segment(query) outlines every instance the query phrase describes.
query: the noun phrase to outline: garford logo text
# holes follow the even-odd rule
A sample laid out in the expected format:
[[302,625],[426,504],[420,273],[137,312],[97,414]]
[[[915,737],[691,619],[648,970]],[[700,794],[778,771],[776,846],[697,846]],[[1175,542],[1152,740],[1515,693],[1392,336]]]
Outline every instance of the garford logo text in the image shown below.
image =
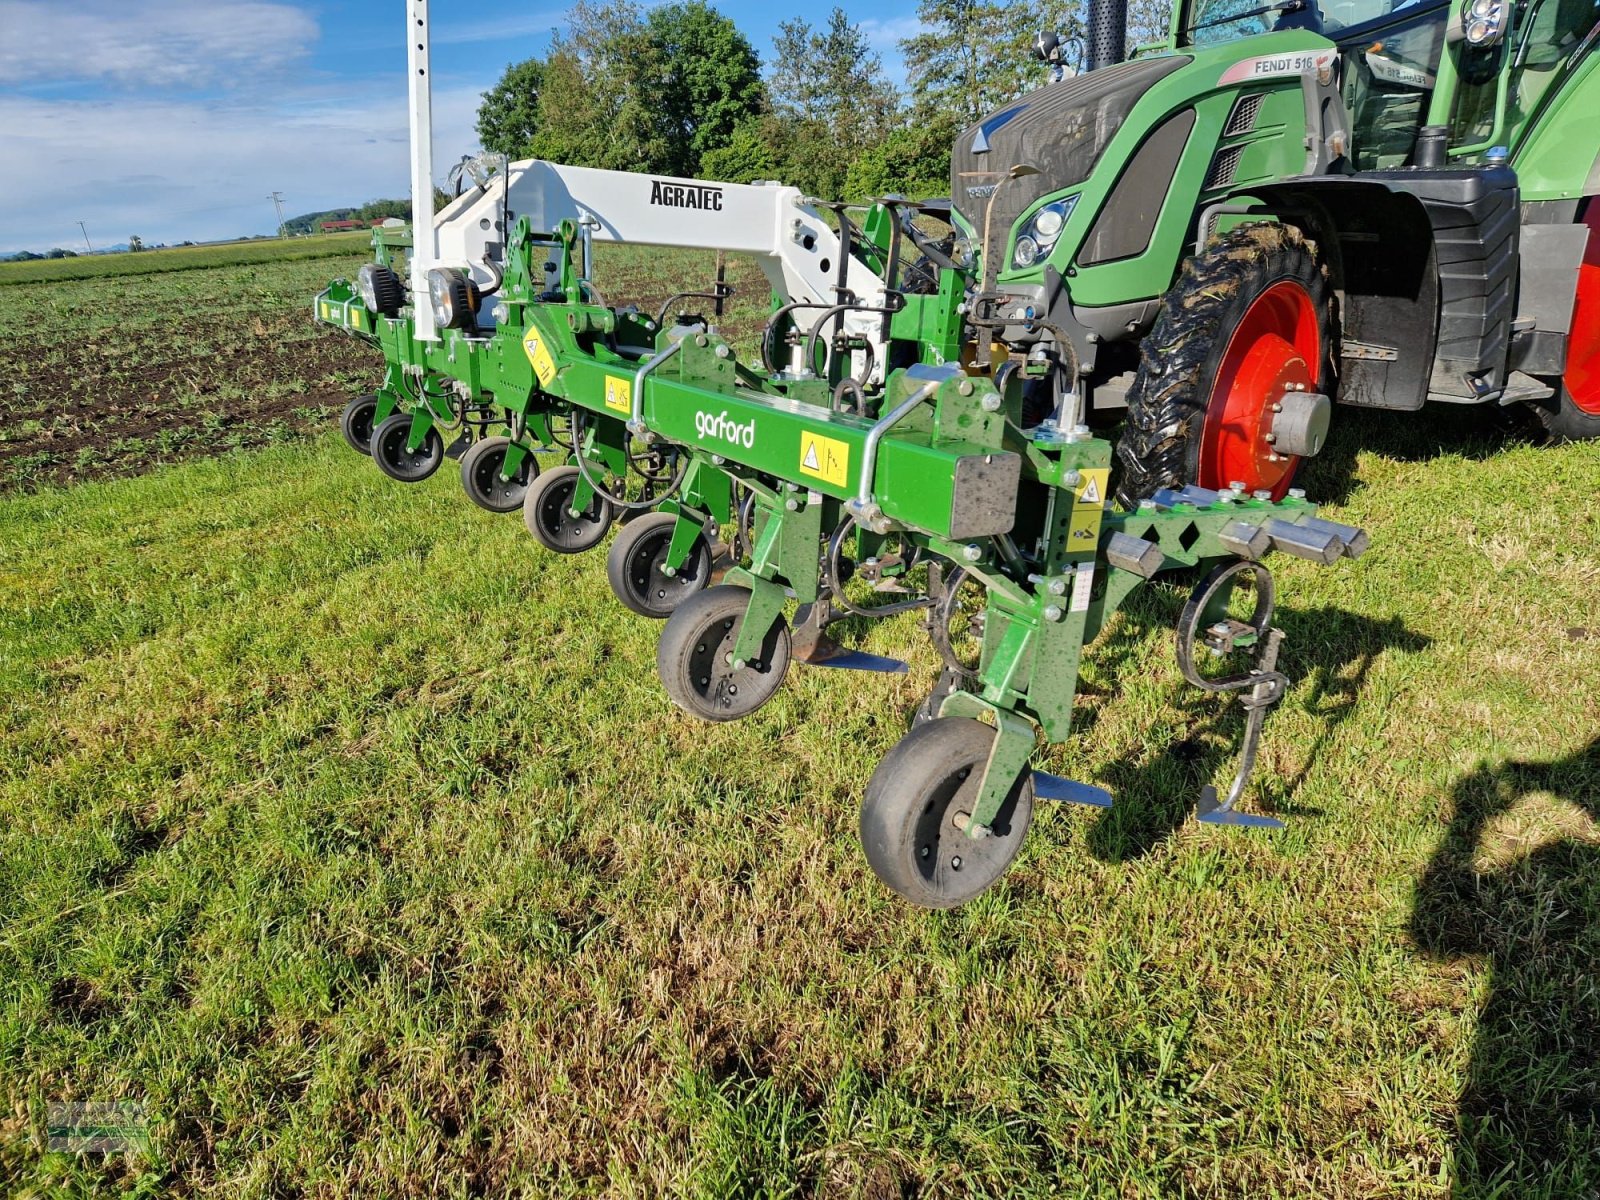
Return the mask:
[[753,418],[748,422],[741,424],[730,419],[726,410],[717,415],[702,411],[696,412],[695,425],[700,438],[717,438],[748,449],[753,447],[755,435],[755,422]]

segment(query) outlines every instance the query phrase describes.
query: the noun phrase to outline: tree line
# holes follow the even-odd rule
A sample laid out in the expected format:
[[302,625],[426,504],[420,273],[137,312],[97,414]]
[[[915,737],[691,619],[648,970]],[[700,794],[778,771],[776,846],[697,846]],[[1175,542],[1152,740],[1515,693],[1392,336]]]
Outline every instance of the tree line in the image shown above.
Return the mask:
[[[976,0],[924,0],[917,11],[921,32],[898,43],[908,71],[905,92],[893,85],[861,25],[836,6],[818,27],[800,18],[781,23],[766,63],[735,24],[703,0],[680,0],[647,9],[632,0],[579,0],[545,57],[514,64],[483,98],[476,125],[484,149],[516,159],[534,157],[567,164],[741,182],[772,178],[822,197],[856,199],[889,193],[944,194],[948,189],[951,147],[957,131],[1048,78],[1030,49],[1035,33],[1048,27],[1066,38],[1083,36],[1082,7],[1074,0],[1023,0],[1009,5]],[[1165,36],[1167,0],[1130,0],[1130,44]]]

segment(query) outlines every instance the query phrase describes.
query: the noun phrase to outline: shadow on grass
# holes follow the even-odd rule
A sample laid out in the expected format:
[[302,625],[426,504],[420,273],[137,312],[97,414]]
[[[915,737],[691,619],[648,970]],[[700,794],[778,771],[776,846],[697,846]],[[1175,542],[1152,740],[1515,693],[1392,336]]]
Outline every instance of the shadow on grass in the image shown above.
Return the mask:
[[1515,445],[1546,440],[1536,418],[1518,406],[1432,404],[1414,412],[1336,407],[1330,435],[1322,454],[1306,462],[1296,480],[1317,503],[1346,503],[1358,485],[1357,460],[1362,452],[1401,462],[1424,462],[1450,455],[1476,461],[1490,459]]
[[[1291,694],[1274,708],[1292,705],[1321,724],[1296,773],[1286,778],[1271,775],[1273,719],[1270,709],[1263,732],[1261,757],[1246,790],[1244,807],[1285,817],[1318,815],[1315,811],[1293,800],[1322,750],[1356,708],[1373,665],[1385,651],[1419,652],[1430,640],[1409,630],[1399,618],[1380,620],[1333,607],[1278,611],[1274,622],[1286,633],[1278,665],[1291,681]],[[1120,862],[1146,855],[1173,834],[1191,816],[1201,788],[1209,783],[1225,794],[1235,770],[1247,713],[1234,699],[1205,694],[1184,683],[1177,683],[1170,702],[1185,716],[1186,734],[1173,745],[1147,747],[1145,755],[1113,765],[1103,780],[1117,802],[1092,828],[1086,841],[1092,854],[1106,862]],[[1092,726],[1092,721],[1079,724],[1080,736]]]
[[1443,959],[1488,955],[1492,992],[1478,1017],[1469,1072],[1457,1105],[1454,1197],[1585,1197],[1600,1194],[1600,870],[1600,845],[1571,839],[1553,841],[1484,874],[1473,865],[1493,824],[1531,794],[1543,793],[1578,806],[1591,818],[1600,819],[1600,737],[1568,757],[1546,762],[1510,761],[1480,768],[1455,783],[1450,824],[1416,889],[1411,931],[1418,948]]

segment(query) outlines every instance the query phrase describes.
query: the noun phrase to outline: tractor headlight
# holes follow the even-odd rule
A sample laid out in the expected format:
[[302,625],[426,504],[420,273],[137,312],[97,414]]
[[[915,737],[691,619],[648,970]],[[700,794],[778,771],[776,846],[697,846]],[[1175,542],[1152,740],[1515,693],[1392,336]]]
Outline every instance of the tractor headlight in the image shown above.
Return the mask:
[[1040,208],[1026,224],[1016,243],[1013,255],[1013,266],[1020,268],[1030,266],[1040,258],[1049,254],[1079,198],[1075,195]]
[[428,272],[429,300],[436,326],[443,328],[465,328],[473,326],[480,297],[476,286],[462,271],[452,268],[435,268]]
[[1475,47],[1483,48],[1495,45],[1503,38],[1505,28],[1506,8],[1505,0],[1474,0],[1463,10],[1461,20],[1463,33],[1467,42]]

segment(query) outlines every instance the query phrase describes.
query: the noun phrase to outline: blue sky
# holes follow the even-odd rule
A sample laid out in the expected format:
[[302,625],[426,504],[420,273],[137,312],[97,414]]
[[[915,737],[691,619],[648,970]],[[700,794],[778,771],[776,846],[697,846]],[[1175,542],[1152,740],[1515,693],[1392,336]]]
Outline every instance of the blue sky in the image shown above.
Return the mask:
[[[406,193],[408,170],[403,0],[0,0],[0,252],[83,246],[78,220],[83,220],[95,246],[124,242],[135,233],[151,243],[271,232],[276,223],[268,192],[282,191],[287,215]],[[496,81],[507,64],[542,53],[567,10],[433,1],[435,152],[440,169],[475,146],[474,117],[479,94]],[[915,0],[845,8],[859,21],[897,80],[902,74],[895,43],[915,30]],[[818,24],[828,10],[729,0],[717,6],[742,28],[765,60],[779,21],[799,14]]]

